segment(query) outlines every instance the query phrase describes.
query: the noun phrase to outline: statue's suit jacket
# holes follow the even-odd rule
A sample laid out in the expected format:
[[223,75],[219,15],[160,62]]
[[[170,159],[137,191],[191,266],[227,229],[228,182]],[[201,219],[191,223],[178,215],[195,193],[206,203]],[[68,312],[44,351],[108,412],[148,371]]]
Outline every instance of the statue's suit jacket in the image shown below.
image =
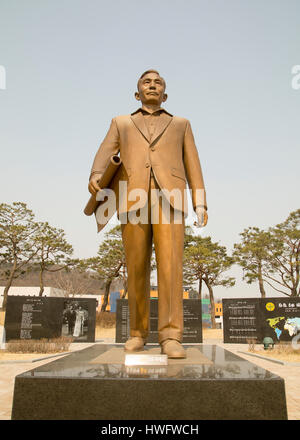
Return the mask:
[[[123,169],[122,179],[128,182],[128,193],[134,189],[143,189],[148,195],[151,167],[160,188],[170,192],[175,189],[180,190],[182,201],[181,210],[187,215],[187,205],[185,200],[186,179],[191,191],[192,201],[194,209],[199,205],[206,205],[206,199],[204,183],[198,154],[189,120],[174,116],[165,111],[160,114],[155,132],[150,141],[143,115],[139,110],[130,115],[118,116],[113,118],[108,132],[95,157],[91,172],[103,174],[112,155],[120,153]],[[135,202],[127,200],[124,206],[121,202],[120,212],[129,211]],[[172,196],[169,200],[173,206]]]
[[[203,179],[197,150],[189,121],[179,117],[174,117],[163,110],[156,123],[156,130],[150,139],[143,115],[140,110],[130,115],[116,117],[112,120],[110,128],[96,155],[91,172],[103,174],[111,156],[119,153],[122,160],[121,170],[123,174],[120,179],[128,182],[128,190],[125,196],[126,200],[131,190],[142,189],[149,195],[149,188],[157,187],[170,191],[179,190],[182,200],[181,212],[186,214],[188,209],[184,207],[186,179],[191,190],[194,210],[198,204],[206,205]],[[128,296],[130,315],[130,337],[138,336],[147,339],[149,322],[150,265],[152,250],[152,239],[154,243],[157,265],[159,298],[158,305],[158,339],[160,343],[167,339],[182,340],[183,327],[182,280],[182,263],[184,243],[184,221],[177,225],[174,220],[174,211],[170,209],[171,221],[167,224],[159,223],[133,224],[128,222],[121,225],[128,275]],[[121,203],[119,213],[133,211],[135,202],[127,201],[127,208]],[[156,179],[150,179],[151,167]],[[197,200],[197,189],[203,197]],[[169,201],[174,208],[172,196]],[[148,204],[148,219],[150,219],[149,208]],[[161,207],[162,197],[158,203]]]

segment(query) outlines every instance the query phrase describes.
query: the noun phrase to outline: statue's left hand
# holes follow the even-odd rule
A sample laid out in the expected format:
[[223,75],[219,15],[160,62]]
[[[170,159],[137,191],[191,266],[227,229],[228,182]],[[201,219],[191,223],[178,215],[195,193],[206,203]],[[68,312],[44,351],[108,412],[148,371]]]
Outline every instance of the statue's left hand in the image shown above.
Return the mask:
[[197,227],[202,227],[206,226],[208,220],[208,216],[207,211],[204,207],[196,207],[196,212],[198,220],[198,222],[194,222],[194,225]]

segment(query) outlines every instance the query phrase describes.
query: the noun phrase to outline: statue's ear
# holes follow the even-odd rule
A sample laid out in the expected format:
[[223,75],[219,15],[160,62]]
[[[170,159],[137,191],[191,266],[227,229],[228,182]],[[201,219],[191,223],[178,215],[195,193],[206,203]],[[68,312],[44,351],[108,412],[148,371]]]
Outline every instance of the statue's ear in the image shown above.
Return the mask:
[[162,102],[165,102],[167,100],[168,96],[169,95],[165,94],[163,96]]
[[140,97],[139,92],[135,92],[135,96],[136,100],[140,101]]

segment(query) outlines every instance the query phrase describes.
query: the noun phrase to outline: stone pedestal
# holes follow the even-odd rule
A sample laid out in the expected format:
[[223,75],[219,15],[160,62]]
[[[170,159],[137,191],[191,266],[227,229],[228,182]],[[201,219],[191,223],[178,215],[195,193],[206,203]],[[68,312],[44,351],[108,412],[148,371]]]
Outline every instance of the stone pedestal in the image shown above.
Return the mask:
[[[12,419],[19,420],[33,419],[56,420],[78,419],[83,420],[208,420],[287,419],[287,415],[284,383],[283,379],[215,345],[185,345],[188,358],[179,360],[168,360],[168,366],[125,366],[123,346],[95,344],[91,347],[69,355],[17,376],[15,382]],[[146,345],[148,353],[159,353],[159,347]]]

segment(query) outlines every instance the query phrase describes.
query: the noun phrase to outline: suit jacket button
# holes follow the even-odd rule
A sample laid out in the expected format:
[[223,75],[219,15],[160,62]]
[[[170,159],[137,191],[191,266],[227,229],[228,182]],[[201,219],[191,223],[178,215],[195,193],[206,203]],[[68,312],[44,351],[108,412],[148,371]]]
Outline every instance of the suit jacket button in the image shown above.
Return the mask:
[[145,167],[146,165],[146,168],[150,167],[150,164],[148,163],[146,163]]

